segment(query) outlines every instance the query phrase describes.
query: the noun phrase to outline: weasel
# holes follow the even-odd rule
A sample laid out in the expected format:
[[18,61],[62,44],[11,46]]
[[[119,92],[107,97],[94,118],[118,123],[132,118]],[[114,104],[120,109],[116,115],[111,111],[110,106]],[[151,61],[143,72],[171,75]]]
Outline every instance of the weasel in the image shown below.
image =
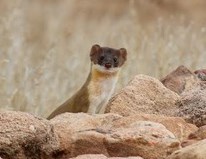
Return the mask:
[[91,63],[90,72],[86,81],[82,87],[70,98],[66,102],[61,105],[53,112],[51,114],[47,119],[50,119],[62,113],[67,112],[74,112],[72,113],[84,112],[90,114],[104,113],[106,105],[111,97],[113,93],[118,77],[120,71],[122,66],[125,62],[127,58],[127,52],[125,48],[115,49],[107,47],[101,47],[97,44],[92,46],[90,53],[90,57]]

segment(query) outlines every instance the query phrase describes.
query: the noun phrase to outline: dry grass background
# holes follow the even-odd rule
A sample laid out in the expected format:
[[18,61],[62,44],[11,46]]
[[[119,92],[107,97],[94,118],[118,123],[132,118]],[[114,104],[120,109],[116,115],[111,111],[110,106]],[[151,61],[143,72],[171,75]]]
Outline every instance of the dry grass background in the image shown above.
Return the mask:
[[206,4],[204,0],[138,0],[65,0],[0,0],[0,106],[1,110],[17,110],[30,112],[45,117],[57,106],[67,99],[71,95],[83,84],[88,74],[90,65],[88,56],[90,49],[93,44],[97,43],[103,46],[108,46],[117,48],[124,47],[128,49],[128,61],[122,72],[118,85],[118,89],[124,86],[135,74],[144,73],[159,78],[163,76],[181,64],[185,65],[191,69],[206,68],[206,26],[204,22],[206,18],[205,10]]

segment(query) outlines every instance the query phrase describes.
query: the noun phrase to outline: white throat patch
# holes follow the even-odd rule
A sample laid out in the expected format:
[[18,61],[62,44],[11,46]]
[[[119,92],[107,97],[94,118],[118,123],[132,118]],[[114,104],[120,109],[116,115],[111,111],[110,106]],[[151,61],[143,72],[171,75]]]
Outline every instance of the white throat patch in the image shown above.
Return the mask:
[[113,67],[108,69],[103,66],[97,64],[93,64],[92,68],[93,68],[101,72],[106,73],[114,73],[119,71],[121,69],[118,67]]

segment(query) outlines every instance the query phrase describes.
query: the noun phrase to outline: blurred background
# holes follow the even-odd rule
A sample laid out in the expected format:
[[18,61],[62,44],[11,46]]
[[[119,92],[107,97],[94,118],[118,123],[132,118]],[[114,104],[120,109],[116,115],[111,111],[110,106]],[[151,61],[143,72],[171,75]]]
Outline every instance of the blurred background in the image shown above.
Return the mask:
[[121,73],[117,88],[117,91],[127,84],[136,74],[144,74],[159,78],[163,77],[180,65],[184,65],[192,70],[202,68],[206,68],[206,16],[205,12],[206,6],[206,1],[202,0],[125,0],[28,0],[0,0],[0,110],[16,110],[29,112],[40,116],[45,117],[54,109],[74,93],[84,83],[89,72],[90,66],[89,54],[91,46],[95,44],[117,48],[125,47],[128,52],[128,60]]

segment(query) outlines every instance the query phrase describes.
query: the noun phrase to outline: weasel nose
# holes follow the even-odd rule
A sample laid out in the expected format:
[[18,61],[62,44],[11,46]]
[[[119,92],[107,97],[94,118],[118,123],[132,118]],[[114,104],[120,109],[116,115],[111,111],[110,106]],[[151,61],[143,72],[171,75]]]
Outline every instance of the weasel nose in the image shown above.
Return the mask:
[[111,68],[112,65],[110,63],[106,63],[105,66],[107,69]]

